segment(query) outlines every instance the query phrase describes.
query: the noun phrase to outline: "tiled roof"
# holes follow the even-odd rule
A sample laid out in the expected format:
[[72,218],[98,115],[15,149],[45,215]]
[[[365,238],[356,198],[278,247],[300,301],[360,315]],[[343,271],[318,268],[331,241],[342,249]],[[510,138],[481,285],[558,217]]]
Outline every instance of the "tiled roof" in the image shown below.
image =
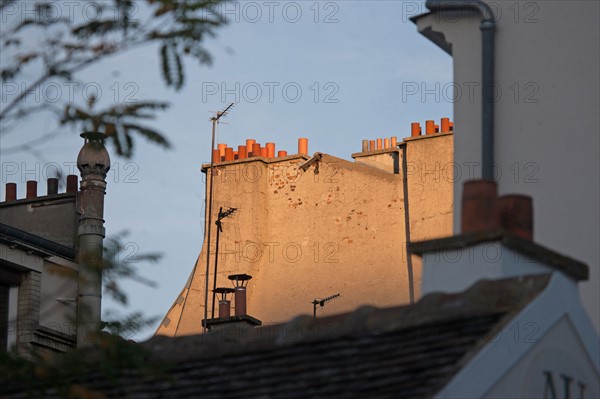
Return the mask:
[[103,376],[99,370],[91,370],[80,384],[88,389],[100,391],[108,397],[139,398],[306,398],[319,397],[352,398],[378,397],[426,398],[434,396],[469,360],[482,346],[490,342],[500,328],[543,290],[549,282],[549,274],[491,281],[481,281],[461,294],[433,294],[425,297],[415,305],[383,309],[364,307],[354,312],[315,320],[307,316],[296,318],[289,323],[252,329],[233,329],[229,331],[182,337],[155,337],[140,345],[151,353],[149,361],[170,364],[163,374],[145,377],[128,368],[113,379]]

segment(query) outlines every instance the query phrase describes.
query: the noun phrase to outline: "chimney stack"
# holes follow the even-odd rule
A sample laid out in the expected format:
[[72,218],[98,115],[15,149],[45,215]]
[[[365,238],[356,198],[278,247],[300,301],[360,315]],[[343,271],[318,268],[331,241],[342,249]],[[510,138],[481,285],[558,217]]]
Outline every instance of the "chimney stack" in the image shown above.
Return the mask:
[[514,235],[532,241],[533,239],[533,205],[531,196],[519,195],[503,195],[498,200],[498,213],[502,228]]
[[[79,238],[78,257],[79,266],[77,312],[77,348],[89,346],[100,329],[102,280],[102,264],[103,241],[105,234],[103,214],[107,172],[110,168],[110,157],[103,143],[106,135],[96,132],[85,132],[80,135],[85,141],[79,153],[77,160],[77,166],[81,174],[81,192],[79,193],[80,215],[78,234]],[[71,191],[76,190],[76,180],[69,176],[67,186]],[[73,188],[73,179],[75,184]]]
[[482,179],[469,181],[464,184],[463,191],[461,222],[461,230],[462,234],[475,233],[501,229],[511,234],[527,240],[533,241],[533,206],[531,197],[523,195],[506,195],[498,197],[497,182]]

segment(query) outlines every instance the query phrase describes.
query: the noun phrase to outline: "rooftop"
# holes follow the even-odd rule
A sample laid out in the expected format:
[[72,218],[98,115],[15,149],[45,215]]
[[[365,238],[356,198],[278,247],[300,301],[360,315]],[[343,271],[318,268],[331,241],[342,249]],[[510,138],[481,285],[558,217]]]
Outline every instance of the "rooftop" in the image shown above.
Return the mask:
[[551,276],[547,274],[491,281],[482,280],[461,294],[430,294],[413,305],[382,309],[363,307],[353,312],[319,319],[301,316],[283,324],[258,328],[247,328],[174,338],[157,336],[141,344],[128,343],[147,350],[145,364],[167,364],[163,375],[145,375],[126,366],[110,379],[93,358],[109,355],[106,350],[79,357],[90,362],[80,385],[88,390],[99,391],[110,397],[146,398],[171,397],[238,398],[298,398],[331,396],[352,398],[375,397],[432,397],[484,346],[490,343],[497,332],[524,307],[546,288]]

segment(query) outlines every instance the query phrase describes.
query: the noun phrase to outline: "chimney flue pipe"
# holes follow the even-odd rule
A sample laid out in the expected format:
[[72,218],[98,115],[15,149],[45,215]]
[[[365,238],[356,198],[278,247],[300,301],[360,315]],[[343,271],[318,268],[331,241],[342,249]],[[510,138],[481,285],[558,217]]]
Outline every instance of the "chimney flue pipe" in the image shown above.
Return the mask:
[[36,198],[37,196],[37,181],[31,180],[26,182],[26,197],[27,199]]
[[225,150],[225,161],[233,161],[234,159],[234,153],[233,148],[229,147],[226,147]]
[[17,198],[17,187],[16,183],[6,183],[6,186],[5,201],[15,201]]
[[53,195],[58,194],[58,179],[56,178],[48,178],[47,181],[47,195]]
[[251,139],[246,139],[246,156],[251,158],[253,150],[253,146],[256,141],[257,140]]
[[298,154],[301,154],[308,155],[308,138],[299,138],[298,141]]
[[224,158],[226,154],[225,153],[227,146],[227,144],[220,143],[216,145],[219,151],[220,157]]
[[235,274],[227,277],[234,283],[235,297],[235,315],[238,316],[247,314],[246,303],[246,289],[248,282],[252,277],[252,276],[245,274]]
[[78,154],[77,166],[81,174],[81,192],[79,193],[82,210],[78,230],[79,243],[78,256],[79,269],[78,280],[77,313],[77,347],[79,348],[91,345],[100,331],[103,253],[103,240],[105,236],[104,221],[104,199],[106,188],[106,176],[110,166],[110,157],[103,143],[106,135],[96,132],[87,132],[80,135],[86,141]]
[[427,120],[426,123],[426,135],[430,135],[435,134],[435,124],[433,120]]
[[362,152],[367,152],[369,149],[369,141],[367,140],[362,140]]
[[78,176],[76,175],[68,175],[67,178],[67,183],[66,192],[69,193],[76,193],[78,190]]
[[241,145],[239,146],[238,147],[238,159],[246,159],[247,157],[247,148],[245,145]]
[[441,133],[449,133],[450,131],[450,123],[449,118],[442,118],[441,121]]
[[275,143],[269,142],[267,144],[266,142],[267,156],[269,158],[274,158],[275,156],[275,149],[276,147]]
[[220,287],[213,290],[216,294],[220,295],[219,304],[219,310],[218,317],[222,318],[231,317],[231,301],[227,299],[227,295],[235,292],[234,288]]
[[230,313],[231,303],[229,300],[219,300],[219,318],[221,318],[230,317]]
[[411,123],[411,137],[417,137],[421,135],[421,130],[420,123],[416,122],[412,122],[414,123]]
[[261,148],[260,143],[256,143],[256,142],[252,144],[252,157],[257,157],[261,156]]

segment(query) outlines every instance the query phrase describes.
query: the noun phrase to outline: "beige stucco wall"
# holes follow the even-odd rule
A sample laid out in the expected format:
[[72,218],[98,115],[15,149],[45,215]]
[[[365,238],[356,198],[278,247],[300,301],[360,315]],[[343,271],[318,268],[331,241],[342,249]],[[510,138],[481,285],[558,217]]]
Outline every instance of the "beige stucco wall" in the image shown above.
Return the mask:
[[[214,191],[213,221],[221,206],[238,208],[237,213],[223,221],[219,252],[218,286],[232,286],[227,276],[234,273],[246,273],[254,276],[248,286],[248,314],[267,324],[285,321],[299,314],[311,314],[313,309],[312,300],[339,293],[340,297],[319,308],[318,316],[350,311],[362,305],[390,306],[408,303],[410,298],[408,265],[406,256],[405,193],[405,177],[409,196],[410,226],[418,240],[451,234],[452,182],[441,177],[441,166],[452,163],[452,134],[432,136],[402,143],[400,149],[354,154],[356,163],[325,154],[304,172],[299,167],[308,157],[296,156],[266,160],[260,158],[221,164],[216,169]],[[206,259],[206,241],[197,265],[184,289],[166,316],[156,333],[168,335],[180,335],[200,332],[203,315]],[[415,288],[420,287],[420,264],[413,263]],[[421,173],[420,167],[435,169],[436,162],[439,174]],[[402,158],[406,152],[408,169],[403,169]],[[210,289],[212,289],[212,269],[214,264],[211,257]],[[216,231],[213,226],[212,240],[214,244]]]
[[[488,2],[496,14],[497,23],[495,72],[498,95],[495,105],[495,157],[500,194],[515,193],[531,195],[534,200],[534,227],[535,241],[587,263],[590,267],[590,281],[581,284],[582,299],[596,327],[600,330],[600,312],[598,298],[600,287],[600,252],[597,247],[600,240],[600,179],[600,136],[599,132],[600,86],[600,28],[597,20],[600,12],[600,1],[572,1],[512,2]],[[481,37],[478,18],[467,17],[456,18],[447,13],[430,15],[418,21],[418,29],[423,30],[429,27],[444,34],[447,41],[452,44],[455,83],[462,86],[469,82],[481,83]],[[460,203],[463,181],[469,177],[468,163],[481,161],[481,118],[480,85],[473,99],[464,91],[454,104],[455,128],[462,133],[457,135],[454,150],[456,163],[463,166],[462,178],[455,184],[454,203]],[[455,208],[454,231],[459,230],[460,210]]]

